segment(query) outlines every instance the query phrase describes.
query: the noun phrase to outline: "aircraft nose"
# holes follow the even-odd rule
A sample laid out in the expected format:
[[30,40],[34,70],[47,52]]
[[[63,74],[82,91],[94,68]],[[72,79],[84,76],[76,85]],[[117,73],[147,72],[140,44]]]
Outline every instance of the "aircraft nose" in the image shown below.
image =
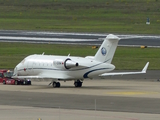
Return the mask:
[[17,70],[17,65],[14,69],[13,76],[17,76],[18,71]]
[[18,76],[18,70],[20,69],[21,63],[19,63],[14,69],[13,76]]

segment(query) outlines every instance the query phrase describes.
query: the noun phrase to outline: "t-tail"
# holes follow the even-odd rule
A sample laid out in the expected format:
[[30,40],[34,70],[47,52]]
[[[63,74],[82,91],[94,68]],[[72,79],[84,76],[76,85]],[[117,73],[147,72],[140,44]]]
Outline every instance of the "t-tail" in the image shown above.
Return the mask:
[[97,61],[105,63],[111,63],[116,49],[118,44],[118,42],[120,39],[120,38],[112,34],[109,34],[104,40],[102,44],[99,49],[95,55],[94,59]]

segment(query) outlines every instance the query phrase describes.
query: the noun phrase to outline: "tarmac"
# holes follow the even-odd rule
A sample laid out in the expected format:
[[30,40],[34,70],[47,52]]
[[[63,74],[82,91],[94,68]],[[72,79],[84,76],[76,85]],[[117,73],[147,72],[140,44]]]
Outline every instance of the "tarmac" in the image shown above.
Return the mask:
[[6,85],[0,84],[0,120],[62,120],[109,120],[159,120],[160,116],[160,82],[154,79],[126,79],[128,78],[120,79],[102,79],[84,80],[82,88],[75,88],[73,85],[73,81],[65,82],[61,82],[61,88],[52,88],[52,86],[48,86],[50,81],[46,80],[36,81],[32,81],[32,86],[18,85]]

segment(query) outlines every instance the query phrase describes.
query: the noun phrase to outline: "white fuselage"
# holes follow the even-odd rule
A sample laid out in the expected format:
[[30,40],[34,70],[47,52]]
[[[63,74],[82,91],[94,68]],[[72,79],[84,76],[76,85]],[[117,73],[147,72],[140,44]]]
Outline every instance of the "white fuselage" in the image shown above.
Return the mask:
[[51,78],[59,80],[73,80],[78,79],[91,78],[93,77],[113,70],[115,67],[114,65],[107,63],[100,62],[90,58],[75,57],[65,56],[44,55],[43,55],[31,55],[27,57],[15,67],[15,74],[18,76],[26,76],[40,76],[43,78]]
[[75,87],[81,87],[83,79],[88,78],[92,78],[96,76],[105,77],[105,76],[114,75],[136,74],[139,74],[146,73],[147,67],[148,69],[149,62],[147,63],[141,72],[127,72],[111,73],[107,73],[115,69],[115,66],[111,64],[112,60],[120,38],[112,34],[109,34],[104,40],[102,44],[96,53],[95,56],[88,56],[84,58],[82,57],[61,56],[49,55],[43,55],[45,54],[37,55],[31,55],[27,57],[23,60],[15,67],[14,72],[12,78],[29,79],[34,79],[38,78],[43,79],[52,79],[52,82],[48,85],[52,84],[53,87],[60,87],[60,80],[65,81],[70,80],[74,80],[74,83]]

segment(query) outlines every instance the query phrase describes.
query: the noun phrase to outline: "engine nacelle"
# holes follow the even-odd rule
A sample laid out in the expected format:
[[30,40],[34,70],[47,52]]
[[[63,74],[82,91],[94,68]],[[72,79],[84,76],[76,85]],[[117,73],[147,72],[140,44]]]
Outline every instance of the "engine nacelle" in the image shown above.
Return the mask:
[[73,61],[69,58],[65,59],[67,60],[57,59],[56,59],[53,61],[53,65],[58,68],[64,69],[68,69],[79,66],[79,64],[78,63]]

